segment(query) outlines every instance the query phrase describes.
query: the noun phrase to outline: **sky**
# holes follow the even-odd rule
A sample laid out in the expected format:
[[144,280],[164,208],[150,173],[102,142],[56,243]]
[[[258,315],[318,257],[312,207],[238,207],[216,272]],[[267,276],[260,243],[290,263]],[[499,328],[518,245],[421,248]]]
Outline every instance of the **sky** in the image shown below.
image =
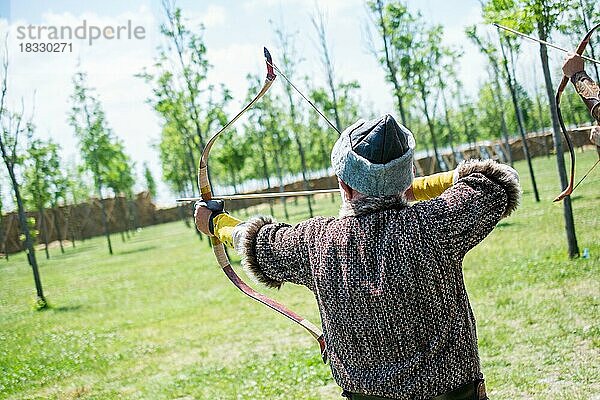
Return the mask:
[[[124,142],[128,153],[135,162],[140,183],[143,162],[147,162],[156,178],[160,179],[160,163],[157,151],[151,147],[159,141],[161,121],[145,100],[151,95],[150,86],[134,75],[153,64],[157,46],[164,42],[158,30],[163,16],[160,0],[105,1],[45,0],[0,1],[0,32],[9,32],[9,104],[16,107],[23,98],[28,112],[34,104],[34,122],[41,137],[50,137],[61,144],[63,158],[78,161],[77,143],[67,118],[72,90],[72,76],[79,68],[88,74],[88,84],[95,89],[105,111],[109,126]],[[276,63],[278,54],[272,22],[282,25],[288,32],[298,32],[294,42],[303,59],[297,76],[308,75],[315,84],[324,84],[315,33],[310,19],[317,3],[304,0],[266,0],[182,1],[176,3],[181,9],[191,28],[204,24],[208,59],[212,66],[208,79],[215,84],[225,84],[233,96],[229,111],[232,115],[242,108],[248,87],[247,74],[264,74],[262,47],[266,45],[270,49]],[[394,102],[382,70],[368,49],[366,32],[371,24],[362,0],[320,0],[318,4],[325,12],[327,33],[337,76],[345,81],[357,80],[361,83],[360,97],[366,109],[382,114],[394,109]],[[412,0],[407,3],[412,10],[420,10],[429,22],[444,25],[444,44],[463,48],[464,54],[457,68],[467,95],[474,95],[478,86],[487,76],[485,61],[463,34],[465,26],[481,22],[479,0]],[[21,53],[21,45],[35,40],[19,39],[19,27],[36,26],[81,26],[85,20],[87,26],[110,27],[125,26],[130,20],[132,28],[143,27],[143,38],[97,39],[90,44],[87,40],[72,40],[72,52],[58,53]],[[526,77],[533,69],[538,47],[532,46],[525,51],[522,74]],[[174,195],[161,183],[157,201],[160,206],[174,204]]]

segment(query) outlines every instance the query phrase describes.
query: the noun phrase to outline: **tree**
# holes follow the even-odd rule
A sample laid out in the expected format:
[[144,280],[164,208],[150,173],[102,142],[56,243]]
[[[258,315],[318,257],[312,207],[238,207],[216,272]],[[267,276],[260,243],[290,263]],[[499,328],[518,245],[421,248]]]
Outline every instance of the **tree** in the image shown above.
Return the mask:
[[[9,255],[6,246],[6,235],[3,222],[4,218],[3,209],[4,209],[3,198],[0,196],[0,243],[2,243],[2,250],[4,254],[7,261],[9,261]],[[0,185],[0,194],[2,193],[2,190]]]
[[184,103],[184,94],[176,88],[175,78],[171,70],[167,69],[163,64],[167,58],[167,53],[161,53],[157,60],[157,66],[162,69],[152,74],[146,71],[138,75],[153,86],[153,97],[148,98],[147,101],[161,117],[163,121],[160,144],[156,145],[161,160],[163,176],[165,180],[180,196],[195,195],[196,191],[195,177],[197,165],[196,153],[199,147],[197,140],[194,135]]
[[326,74],[327,87],[328,87],[331,97],[331,109],[334,115],[335,124],[337,129],[341,132],[343,129],[341,122],[340,112],[339,108],[336,83],[333,63],[331,59],[325,28],[325,16],[322,10],[317,9],[311,19],[313,25],[316,31],[321,52],[321,61]]
[[[325,27],[325,15],[321,10],[317,9],[311,19],[317,35],[321,59],[321,63],[324,70],[327,84],[326,89],[318,88],[313,88],[310,92],[309,96],[320,111],[334,119],[336,128],[340,132],[346,127],[355,122],[358,116],[358,106],[352,95],[353,91],[360,88],[360,84],[357,81],[345,82],[336,78],[335,70],[327,38]],[[328,130],[319,132],[317,140],[327,142],[332,136]],[[314,115],[311,119],[317,125],[321,122],[318,116]],[[312,133],[310,137],[316,137]],[[325,150],[331,147],[324,147]],[[322,138],[323,134],[326,138]]]
[[[107,187],[113,190],[115,206],[120,203],[124,217],[124,226],[122,227],[121,234],[122,241],[125,241],[125,237],[124,232],[128,232],[134,222],[133,213],[127,205],[131,200],[133,196],[133,186],[135,182],[134,173],[135,167],[130,158],[125,152],[123,142],[115,138],[112,142],[110,146],[104,150],[111,153],[108,166],[107,164],[105,182]],[[122,195],[124,201],[120,201],[119,195]]]
[[[160,28],[165,42],[158,47],[158,54],[152,69],[146,69],[137,76],[142,78],[152,86],[153,94],[148,101],[163,120],[163,126],[160,143],[156,146],[160,155],[163,177],[169,187],[184,197],[197,194],[196,182],[198,158],[210,132],[218,121],[218,113],[213,112],[214,109],[224,109],[231,96],[222,84],[219,91],[212,85],[207,85],[207,74],[211,67],[206,56],[206,48],[203,36],[204,29],[202,25],[189,30],[180,8],[175,7],[175,2],[168,0],[162,0],[162,6],[167,20]],[[191,226],[184,210],[181,206],[179,212],[185,224]],[[199,238],[203,236],[198,232]]]
[[[53,219],[59,242],[61,253],[65,253],[62,240],[65,235],[61,228],[61,225],[58,217],[60,202],[66,206],[68,191],[71,184],[70,183],[67,176],[63,171],[58,153],[58,145],[50,159],[50,163],[54,172],[50,177],[50,181],[52,189],[52,196],[50,202],[53,215]],[[73,239],[73,246],[75,246]]]
[[99,101],[93,94],[93,89],[87,88],[86,74],[79,72],[73,77],[74,92],[71,97],[72,105],[69,115],[69,122],[74,129],[76,138],[78,139],[84,168],[92,174],[95,190],[101,205],[101,214],[103,227],[108,246],[109,254],[113,254],[112,245],[108,225],[105,202],[103,201],[104,191],[107,187],[107,182],[112,171],[112,158],[115,154],[114,152],[116,139],[107,124],[104,112]]
[[[490,20],[499,21],[525,33],[537,32],[539,38],[544,41],[548,40],[552,32],[559,26],[560,18],[568,8],[568,4],[562,1],[554,0],[492,0],[484,8],[486,19]],[[540,56],[546,89],[552,117],[553,137],[560,182],[563,188],[567,187],[567,177],[564,159],[564,151],[562,143],[561,131],[548,59],[547,46],[541,42],[540,47]],[[569,195],[563,199],[563,212],[567,237],[569,258],[579,257],[579,250],[575,231],[571,200]]]
[[370,38],[369,48],[380,64],[386,69],[386,80],[392,84],[394,97],[395,97],[402,124],[408,127],[408,111],[411,95],[406,86],[400,82],[409,82],[411,73],[410,66],[410,49],[413,42],[415,17],[411,14],[405,4],[398,2],[385,2],[381,0],[367,1],[367,8],[370,13],[374,24],[377,28],[377,32],[383,44],[382,50]]
[[47,302],[44,295],[42,284],[34,249],[32,235],[28,224],[20,188],[20,184],[17,177],[16,168],[21,165],[22,159],[18,150],[19,140],[22,135],[29,133],[34,129],[31,120],[24,122],[24,109],[23,102],[21,102],[21,109],[15,112],[8,110],[6,104],[7,100],[8,82],[8,56],[5,42],[5,52],[2,64],[2,71],[0,99],[0,152],[9,176],[17,205],[17,209],[20,227],[25,239],[25,250],[28,262],[32,269],[36,291],[36,309],[43,309],[47,307]]
[[[526,138],[525,123],[523,115],[523,109],[520,107],[518,93],[518,84],[516,80],[514,53],[518,47],[509,37],[499,32],[499,38],[502,57],[502,65],[504,69],[507,84],[512,100],[518,126],[522,141],[523,149],[528,166],[532,183],[532,186],[536,202],[540,201],[538,190],[530,154]],[[510,56],[511,69],[509,69],[509,63],[505,48],[508,48]]]
[[[288,115],[287,122],[294,141],[296,145],[300,159],[300,169],[305,190],[309,190],[308,173],[306,154],[301,136],[299,117],[302,114],[297,112],[296,105],[292,95],[292,89],[290,85],[285,85],[284,88],[288,102]],[[293,81],[296,66],[299,62],[295,49],[293,41],[293,35],[285,32],[279,26],[275,31],[281,50],[281,67],[289,78]],[[310,196],[306,196],[308,210],[311,218],[313,217],[313,212],[311,198]]]
[[143,167],[143,173],[147,190],[152,198],[157,195],[157,187],[156,182],[148,165],[147,162],[144,162]]
[[60,169],[60,159],[58,155],[58,145],[50,140],[46,142],[39,139],[35,139],[31,138],[28,148],[28,156],[25,160],[24,185],[24,189],[26,204],[28,208],[32,208],[37,210],[39,217],[39,227],[44,241],[46,258],[50,258],[48,247],[48,232],[47,219],[45,213],[45,209],[52,205],[53,201],[55,188],[53,186],[57,176],[61,174]]
[[[73,160],[67,164],[66,171],[66,184],[64,201],[66,205],[69,203],[76,205],[88,200],[91,193],[95,190],[84,176],[84,168],[75,164]],[[76,231],[81,239],[81,223],[77,220],[72,221],[68,220],[69,233],[73,247],[76,247],[75,236],[76,238]]]
[[[271,171],[274,171],[278,180],[280,193],[285,190],[283,177],[286,170],[284,160],[291,158],[291,139],[284,125],[280,124],[285,117],[285,112],[282,107],[282,99],[271,92],[267,92],[255,106],[249,110],[249,123],[245,126],[246,134],[256,140],[250,140],[250,146],[254,154],[261,154],[260,161],[256,168],[261,171],[256,175],[261,177],[267,182],[267,188],[271,189]],[[261,85],[260,78],[249,76],[250,86],[248,96],[253,97]],[[285,218],[289,220],[286,198],[281,196],[281,201],[284,211]]]
[[452,90],[446,82],[456,82],[457,91],[462,89],[455,68],[459,54],[459,53],[450,49],[442,49],[443,57],[446,61],[442,61],[441,68],[437,68],[437,83],[442,99],[442,103],[444,110],[444,118],[447,131],[446,141],[449,146],[453,156],[454,165],[449,167],[455,167],[457,163],[456,158],[455,141],[452,124],[450,120],[450,109],[447,98],[447,93],[448,89]]
[[510,165],[513,166],[513,158],[509,140],[508,130],[506,122],[504,92],[500,84],[502,77],[502,73],[499,65],[500,63],[496,48],[489,39],[484,41],[477,33],[476,26],[468,26],[465,30],[467,37],[473,41],[475,45],[479,48],[480,52],[486,56],[491,67],[490,74],[494,85],[493,96],[493,103],[495,103],[497,112],[500,116],[501,130]]
[[413,83],[416,91],[419,95],[422,107],[422,111],[425,117],[430,134],[431,143],[433,147],[435,159],[437,163],[443,170],[447,170],[448,167],[442,159],[440,155],[435,121],[435,112],[437,104],[437,95],[432,96],[434,87],[432,85],[438,74],[437,69],[441,61],[443,49],[440,45],[443,32],[442,26],[436,26],[428,28],[423,24],[419,24],[420,28],[417,29],[421,34],[413,36],[414,40],[412,46],[411,69],[414,79]]
[[[567,14],[567,22],[558,25],[558,29],[562,32],[572,36],[574,42],[579,41],[592,27],[596,23],[600,20],[600,9],[596,0],[576,0],[570,4]],[[596,49],[600,44],[600,40],[597,35],[591,38],[588,49],[592,58],[597,59]],[[591,66],[595,74],[595,82],[600,81],[600,67],[593,62]]]

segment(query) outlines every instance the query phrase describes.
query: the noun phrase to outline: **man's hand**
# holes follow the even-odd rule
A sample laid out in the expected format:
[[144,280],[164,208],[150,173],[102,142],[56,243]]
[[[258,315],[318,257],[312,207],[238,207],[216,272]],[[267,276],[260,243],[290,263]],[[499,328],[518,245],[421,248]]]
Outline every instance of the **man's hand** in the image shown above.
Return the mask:
[[215,235],[211,231],[211,225],[212,219],[215,216],[224,212],[223,207],[223,202],[220,200],[210,200],[206,202],[202,201],[196,201],[194,208],[194,216],[196,225],[199,231],[207,235],[211,236]]
[[597,146],[600,146],[600,126],[594,126],[596,127],[592,128],[590,135],[590,141]]
[[570,78],[575,74],[584,70],[584,60],[578,55],[571,53],[569,53],[566,58],[564,64],[562,68],[564,75]]
[[196,203],[195,207],[194,212],[195,223],[198,230],[203,233],[207,235],[211,235],[209,228],[209,222],[212,212],[206,206]]

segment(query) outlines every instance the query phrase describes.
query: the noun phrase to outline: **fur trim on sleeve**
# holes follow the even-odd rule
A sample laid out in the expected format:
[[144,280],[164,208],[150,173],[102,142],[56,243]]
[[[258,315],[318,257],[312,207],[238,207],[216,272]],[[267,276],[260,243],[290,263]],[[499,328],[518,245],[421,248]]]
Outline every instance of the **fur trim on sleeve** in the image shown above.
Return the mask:
[[480,173],[500,186],[505,190],[508,198],[506,209],[502,217],[504,218],[510,215],[519,205],[521,196],[521,187],[519,181],[519,176],[516,170],[509,166],[492,160],[483,160],[474,159],[462,161],[457,167],[458,175],[459,179],[474,173]]
[[265,274],[261,268],[258,261],[256,251],[256,238],[261,228],[266,225],[276,223],[276,220],[270,216],[258,216],[252,218],[243,224],[243,231],[240,236],[240,240],[235,249],[242,255],[242,265],[249,274],[252,277],[258,282],[270,287],[279,289],[283,283],[283,282],[272,279]]

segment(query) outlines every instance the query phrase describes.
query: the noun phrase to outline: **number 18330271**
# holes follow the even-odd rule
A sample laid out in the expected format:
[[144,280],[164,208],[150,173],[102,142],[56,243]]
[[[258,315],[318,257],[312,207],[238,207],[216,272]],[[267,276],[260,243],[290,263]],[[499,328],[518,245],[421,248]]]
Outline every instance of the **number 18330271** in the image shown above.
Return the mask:
[[19,42],[19,48],[22,53],[63,53],[67,52],[72,53],[73,47],[71,42]]

